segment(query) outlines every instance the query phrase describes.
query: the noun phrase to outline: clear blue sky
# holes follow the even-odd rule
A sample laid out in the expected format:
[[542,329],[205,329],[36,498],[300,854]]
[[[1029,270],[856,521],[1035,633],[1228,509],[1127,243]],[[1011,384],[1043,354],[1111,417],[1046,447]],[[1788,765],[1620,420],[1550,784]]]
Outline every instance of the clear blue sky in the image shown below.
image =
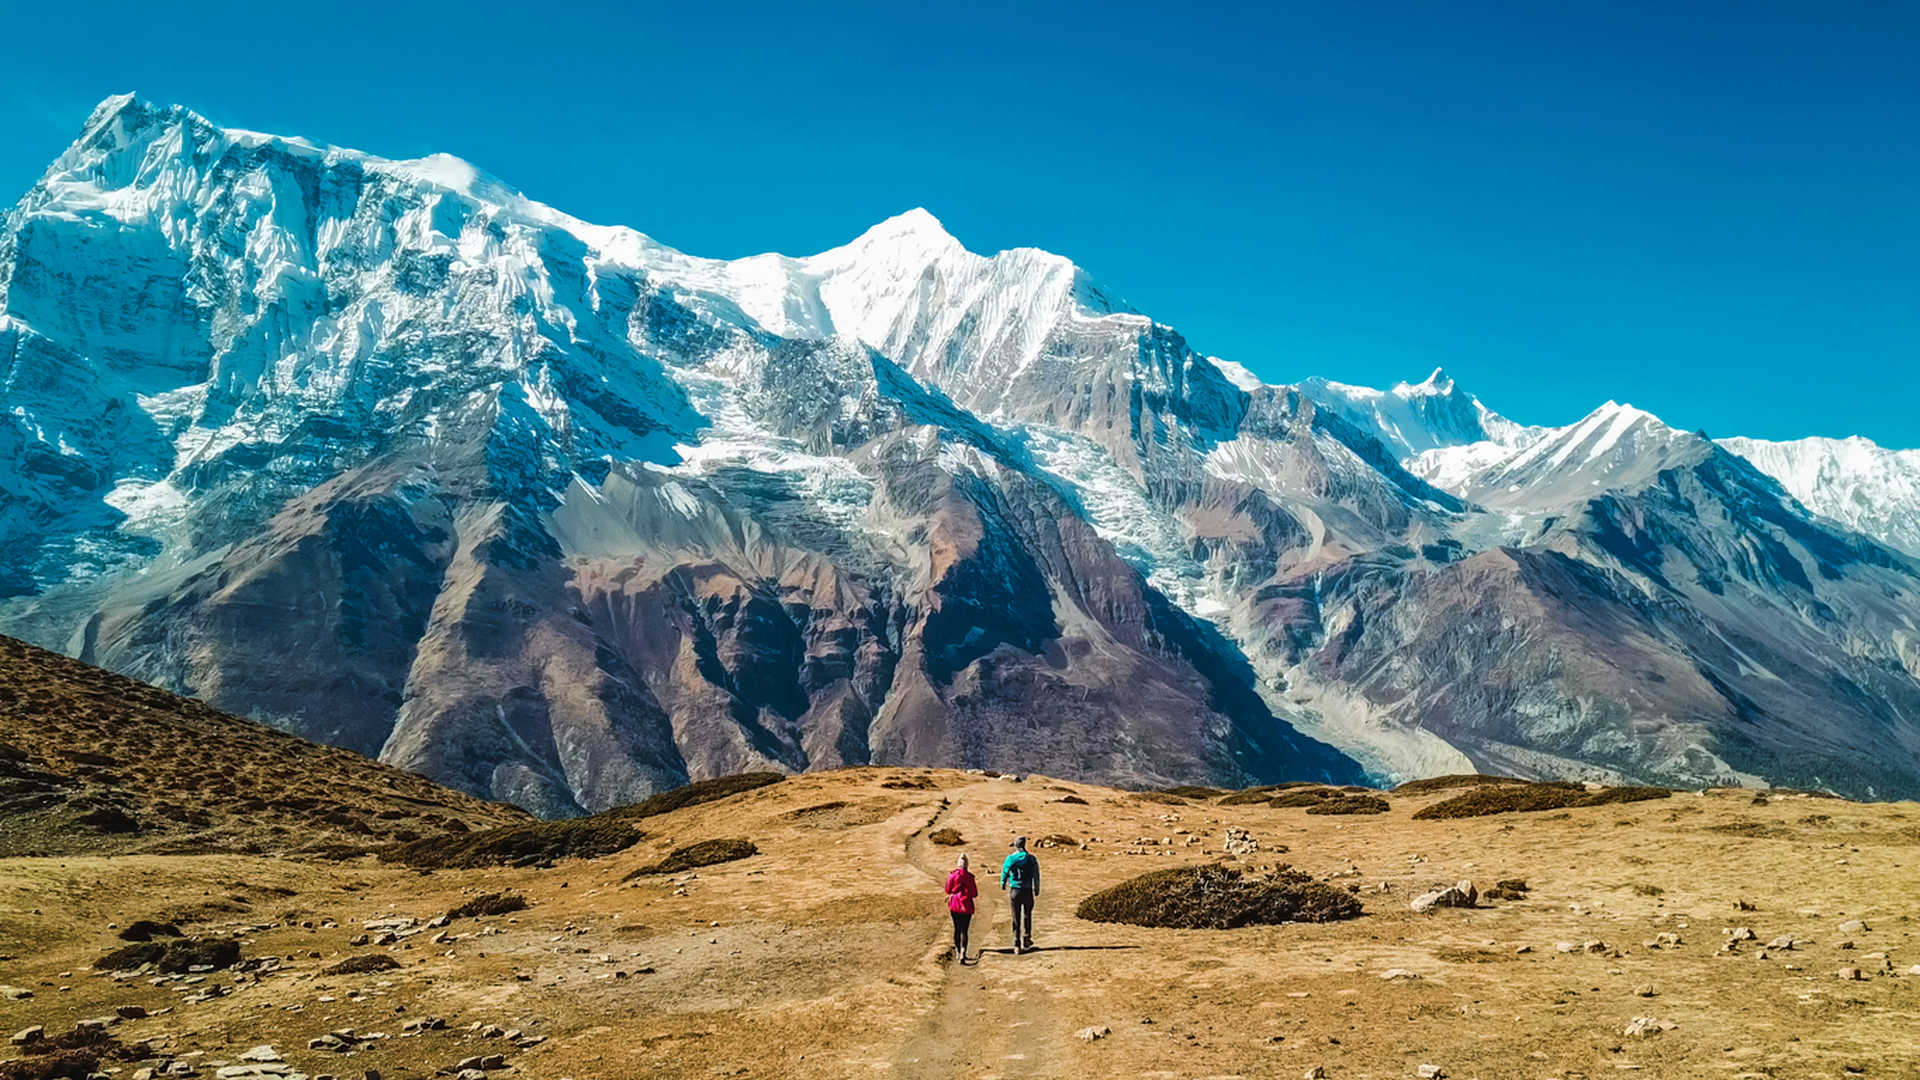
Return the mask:
[[1920,447],[1920,6],[1912,3],[1276,4],[1210,12],[1208,4],[1050,6],[1026,4],[624,4],[248,5],[108,2],[11,6],[0,46],[0,186],[8,200],[29,186],[102,96],[124,90],[193,107],[217,121],[406,157],[447,150],[586,220],[627,224],[696,254],[805,253],[841,243],[882,217],[923,204],[975,251],[1031,244],[1067,254],[1142,310],[1274,382],[1316,375],[1383,386],[1442,365],[1495,408],[1525,422],[1567,423],[1612,396],[1716,435],[1864,434],[1891,446]]

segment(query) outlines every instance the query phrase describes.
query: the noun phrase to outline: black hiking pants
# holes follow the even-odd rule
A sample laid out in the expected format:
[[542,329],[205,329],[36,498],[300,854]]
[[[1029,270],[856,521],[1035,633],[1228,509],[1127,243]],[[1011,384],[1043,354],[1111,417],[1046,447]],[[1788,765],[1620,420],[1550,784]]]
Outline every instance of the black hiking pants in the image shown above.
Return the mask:
[[1016,947],[1030,947],[1032,943],[1032,918],[1036,895],[1034,888],[1013,888],[1010,893],[1013,928],[1013,939]]
[[963,912],[950,911],[953,923],[954,947],[958,958],[964,960],[967,955],[969,930],[972,914]]

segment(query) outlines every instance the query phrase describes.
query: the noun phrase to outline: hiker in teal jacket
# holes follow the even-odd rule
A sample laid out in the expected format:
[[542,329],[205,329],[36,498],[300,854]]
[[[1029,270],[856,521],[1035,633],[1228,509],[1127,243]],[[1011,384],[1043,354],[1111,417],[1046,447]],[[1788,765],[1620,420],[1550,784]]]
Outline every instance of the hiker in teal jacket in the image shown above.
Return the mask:
[[1019,954],[1034,948],[1032,929],[1033,908],[1040,891],[1040,874],[1038,860],[1027,851],[1027,838],[1019,837],[1012,842],[1013,851],[1003,863],[999,880],[1002,888],[1010,893],[1013,920],[1014,953]]

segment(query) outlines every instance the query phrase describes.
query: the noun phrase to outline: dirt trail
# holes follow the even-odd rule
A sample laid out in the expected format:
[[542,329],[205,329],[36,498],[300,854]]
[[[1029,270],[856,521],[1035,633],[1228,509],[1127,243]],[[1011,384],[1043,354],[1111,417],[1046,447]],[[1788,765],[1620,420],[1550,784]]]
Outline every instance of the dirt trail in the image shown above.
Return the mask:
[[[1043,911],[1035,915],[1035,935],[1043,950],[1015,957],[1006,938],[1012,924],[989,861],[998,858],[997,852],[970,852],[981,892],[970,931],[971,947],[981,958],[974,964],[962,967],[950,957],[951,923],[943,914],[937,917],[938,934],[929,961],[943,965],[945,977],[934,1008],[904,1041],[894,1056],[895,1074],[909,1078],[980,1077],[1044,1077],[1068,1075],[1060,1054],[1070,1027],[1049,988],[1062,978],[1084,977],[1062,971],[1064,954],[1043,951],[1056,927]],[[933,846],[927,837],[970,793],[963,789],[950,794],[926,826],[907,838],[904,852],[909,863],[931,879],[930,906],[936,903],[956,850]]]

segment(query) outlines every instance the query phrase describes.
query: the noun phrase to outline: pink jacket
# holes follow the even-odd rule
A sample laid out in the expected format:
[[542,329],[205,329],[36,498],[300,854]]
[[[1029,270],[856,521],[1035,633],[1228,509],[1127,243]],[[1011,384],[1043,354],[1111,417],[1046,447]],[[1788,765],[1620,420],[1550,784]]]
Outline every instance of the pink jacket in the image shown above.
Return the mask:
[[971,914],[975,912],[974,901],[978,894],[976,883],[973,876],[967,869],[955,868],[946,880],[945,887],[949,910],[956,913]]

